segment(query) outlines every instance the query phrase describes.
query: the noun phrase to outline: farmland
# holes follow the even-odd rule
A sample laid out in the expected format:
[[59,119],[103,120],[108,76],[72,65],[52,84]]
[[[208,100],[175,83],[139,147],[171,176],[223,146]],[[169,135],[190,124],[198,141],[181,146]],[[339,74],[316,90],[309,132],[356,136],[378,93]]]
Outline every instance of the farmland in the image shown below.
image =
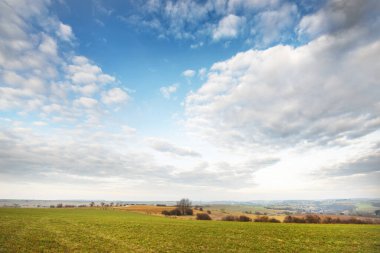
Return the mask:
[[251,252],[255,251],[278,252],[380,252],[380,225],[295,224],[245,223],[233,222],[184,220],[154,216],[114,209],[85,208],[51,209],[0,208],[0,252],[111,252]]

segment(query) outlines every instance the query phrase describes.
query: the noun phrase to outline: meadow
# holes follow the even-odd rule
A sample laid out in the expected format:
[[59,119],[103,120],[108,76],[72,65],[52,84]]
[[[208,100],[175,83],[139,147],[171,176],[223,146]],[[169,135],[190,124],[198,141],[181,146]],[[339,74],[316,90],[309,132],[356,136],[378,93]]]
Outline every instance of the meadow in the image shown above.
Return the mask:
[[314,224],[274,224],[270,223],[207,221],[185,220],[157,216],[112,209],[85,208],[52,209],[0,208],[0,252],[202,252],[348,252],[380,252],[380,225]]

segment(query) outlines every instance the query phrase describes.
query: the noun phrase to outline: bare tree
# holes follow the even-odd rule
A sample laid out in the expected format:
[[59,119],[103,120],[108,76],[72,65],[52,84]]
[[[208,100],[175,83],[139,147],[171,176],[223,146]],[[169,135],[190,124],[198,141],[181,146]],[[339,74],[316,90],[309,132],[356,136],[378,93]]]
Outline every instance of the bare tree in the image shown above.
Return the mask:
[[191,209],[192,202],[188,199],[183,198],[182,200],[181,198],[181,200],[177,202],[177,208],[181,213],[183,215],[187,214],[187,210]]

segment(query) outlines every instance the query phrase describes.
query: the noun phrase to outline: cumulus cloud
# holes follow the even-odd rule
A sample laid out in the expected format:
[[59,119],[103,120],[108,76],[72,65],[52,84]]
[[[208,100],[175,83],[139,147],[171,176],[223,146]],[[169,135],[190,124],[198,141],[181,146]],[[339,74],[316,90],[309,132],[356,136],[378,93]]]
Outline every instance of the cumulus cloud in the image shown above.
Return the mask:
[[298,10],[296,4],[283,4],[277,8],[273,9],[266,10],[261,12],[255,16],[255,22],[251,28],[251,33],[257,45],[264,47],[272,43],[281,41],[285,41],[289,39],[293,36],[293,31],[294,27],[298,21],[299,17]]
[[59,21],[59,26],[57,32],[58,37],[65,41],[70,41],[74,39],[74,35],[72,31],[72,28],[68,25],[64,24],[60,22]]
[[314,38],[323,34],[329,33],[328,34],[341,32],[355,27],[357,29],[370,23],[374,20],[378,19],[378,11],[380,8],[380,2],[375,0],[355,1],[346,1],[332,0],[327,2],[326,6],[315,13],[303,17],[299,24],[298,29],[299,36],[305,35]]
[[116,104],[123,103],[127,101],[128,101],[129,97],[128,93],[123,90],[120,88],[113,88],[109,90],[102,93],[102,102],[108,105],[112,104]]
[[161,87],[160,90],[160,92],[164,98],[168,99],[170,98],[172,94],[176,92],[178,88],[178,84],[173,84],[173,85]]
[[115,82],[115,77],[103,73],[100,67],[91,63],[90,60],[83,56],[74,56],[72,60],[72,64],[68,65],[66,69],[69,79],[75,84],[82,85],[91,84],[96,83],[94,84],[100,85]]
[[214,40],[219,40],[225,38],[234,38],[238,35],[242,25],[244,24],[244,18],[231,14],[230,14],[219,21],[218,25],[213,31],[213,35],[212,35]]
[[98,103],[98,101],[92,98],[86,97],[81,97],[73,101],[74,105],[78,106],[82,106],[87,108],[91,108],[95,107]]
[[195,75],[195,71],[191,69],[187,69],[189,70],[186,70],[181,74],[185,77],[190,78],[194,76]]
[[219,140],[229,138],[237,143],[295,143],[304,141],[313,142],[331,142],[339,138],[355,138],[376,131],[380,125],[380,109],[378,99],[380,91],[376,81],[380,78],[378,70],[380,66],[377,60],[380,56],[379,32],[373,33],[380,21],[375,19],[362,28],[350,30],[345,34],[323,36],[303,46],[297,47],[279,45],[265,50],[251,50],[240,53],[228,60],[214,64],[211,68],[206,83],[198,90],[186,98],[186,110],[188,117],[188,126],[203,131],[205,135],[210,137],[214,133],[218,133],[214,137]]
[[[80,121],[84,118],[95,118],[97,113],[89,109],[102,110],[102,106],[96,106],[100,101],[97,94],[102,93],[101,101],[108,105],[126,101],[128,94],[116,88],[110,88],[109,84],[115,85],[117,81],[114,77],[103,72],[99,66],[84,56],[74,55],[71,42],[63,47],[58,41],[72,42],[75,38],[71,27],[61,22],[47,10],[50,1],[34,1],[33,6],[23,1],[0,1],[0,32],[2,36],[0,43],[0,93],[2,97],[0,104],[0,110],[8,110],[12,109],[19,110],[20,115],[41,109],[40,115],[45,121],[49,116],[51,120],[67,120],[71,122]],[[59,105],[59,110],[51,110]]]
[[[280,34],[280,31],[291,28],[289,24],[291,20],[296,19],[298,10],[292,11],[287,10],[288,4],[277,0],[265,1],[258,0],[248,1],[235,0],[231,1],[224,0],[218,1],[206,0],[208,1],[178,1],[166,0],[164,1],[147,1],[143,4],[140,3],[133,6],[133,14],[120,13],[116,18],[134,27],[142,27],[156,32],[159,38],[171,37],[194,41],[191,45],[191,48],[197,48],[203,46],[205,43],[219,41],[225,39],[231,40],[240,37],[248,41],[253,41],[252,44],[262,44],[268,41],[284,41],[289,38]],[[254,33],[250,31],[254,29]]]
[[184,147],[180,147],[166,140],[158,138],[149,138],[145,141],[147,141],[151,147],[157,151],[161,152],[170,153],[179,156],[199,157],[202,156],[198,153],[194,151],[189,148]]

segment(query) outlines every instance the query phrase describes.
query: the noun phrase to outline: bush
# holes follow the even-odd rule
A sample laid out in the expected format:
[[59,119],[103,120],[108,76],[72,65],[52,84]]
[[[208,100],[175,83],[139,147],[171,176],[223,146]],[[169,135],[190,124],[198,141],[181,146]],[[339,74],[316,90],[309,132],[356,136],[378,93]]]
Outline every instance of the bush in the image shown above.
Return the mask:
[[211,211],[209,210],[206,211],[208,212],[206,213],[211,214]]
[[318,215],[306,215],[305,220],[306,223],[320,223],[321,219]]
[[184,215],[193,215],[193,210],[190,208],[186,208],[188,209],[185,209]]
[[[166,216],[179,216],[183,215],[182,212],[178,208],[168,211],[169,210],[164,210],[160,213]],[[193,210],[190,208],[189,208],[185,210],[185,214],[184,215],[193,215]]]
[[50,208],[55,208],[55,205],[50,205]]
[[[281,221],[275,218],[270,218],[267,216],[261,216],[254,219],[255,222],[266,222],[277,223],[281,223]],[[287,218],[286,216],[284,222],[290,222],[285,220],[289,219],[288,217],[292,218],[291,216],[287,216]]]
[[273,218],[271,218],[267,221],[269,222],[276,223],[281,223],[281,221],[277,219]]
[[210,216],[206,213],[197,213],[196,218],[198,220],[212,220]]
[[345,219],[336,218],[328,217],[330,216],[323,217],[321,218],[320,216],[316,215],[307,215],[304,217],[298,217],[290,216],[290,215],[285,217],[284,222],[287,223],[314,223],[335,224],[374,224],[373,220],[369,219],[360,219],[353,217]]
[[244,215],[242,215],[239,217],[239,221],[244,222],[250,222],[253,220],[249,217]]
[[334,219],[330,217],[324,217],[322,221],[322,223],[324,223],[329,224],[334,223]]
[[238,219],[238,217],[236,216],[230,215],[228,215],[222,218],[223,221],[237,221]]
[[174,209],[169,212],[170,214],[168,215],[181,216],[182,215],[181,211],[178,209]]
[[58,208],[62,208],[64,206],[62,205],[64,204],[60,203],[55,206]]
[[292,223],[293,221],[293,217],[289,215],[285,217],[283,222],[286,223]]

